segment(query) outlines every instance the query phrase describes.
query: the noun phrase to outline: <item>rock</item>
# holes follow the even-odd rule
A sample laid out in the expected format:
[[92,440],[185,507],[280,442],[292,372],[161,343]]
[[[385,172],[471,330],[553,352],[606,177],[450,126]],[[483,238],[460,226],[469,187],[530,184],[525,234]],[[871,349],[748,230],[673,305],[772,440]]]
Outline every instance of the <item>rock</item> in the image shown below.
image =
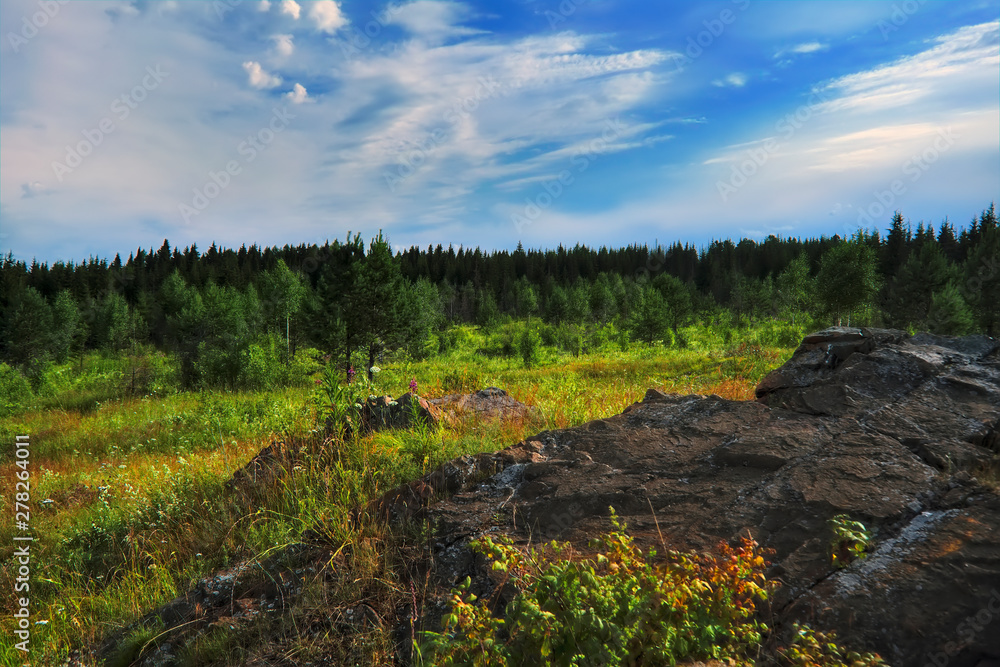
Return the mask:
[[[436,471],[407,497],[420,497],[421,514],[438,526],[434,560],[440,595],[467,576],[473,577],[473,593],[483,596],[496,588],[485,562],[466,547],[469,541],[485,533],[505,532],[521,544],[558,537],[585,551],[588,540],[608,529],[609,506],[613,506],[639,544],[659,547],[660,533],[671,548],[702,550],[749,532],[764,546],[775,549],[771,574],[783,583],[770,607],[779,634],[802,620],[821,630],[836,630],[849,649],[879,652],[892,665],[970,667],[991,662],[1000,654],[996,622],[1000,619],[1000,497],[995,486],[984,486],[975,476],[996,469],[1000,448],[1000,358],[996,341],[985,337],[949,338],[890,330],[834,328],[808,336],[789,361],[760,382],[756,402],[734,402],[714,396],[672,396],[653,390],[618,416],[535,436],[496,454],[453,464],[467,473],[462,476]],[[841,570],[832,567],[830,518],[845,512],[874,532],[869,555]]]
[[390,396],[370,397],[362,407],[360,419],[363,431],[368,432],[389,429],[401,429],[410,428],[419,424],[432,425],[438,422],[440,412],[431,402],[412,393],[408,392],[394,400]]
[[362,427],[365,431],[409,428],[417,424],[437,424],[440,420],[450,424],[469,419],[488,420],[525,418],[534,409],[514,399],[504,389],[489,387],[470,394],[455,394],[427,400],[409,392],[394,400],[388,396],[370,398],[362,408],[361,419]]
[[453,394],[429,400],[430,405],[438,409],[443,414],[446,421],[452,421],[471,418],[476,419],[523,419],[533,412],[534,408],[518,401],[509,395],[505,390],[494,387],[489,387],[470,394]]

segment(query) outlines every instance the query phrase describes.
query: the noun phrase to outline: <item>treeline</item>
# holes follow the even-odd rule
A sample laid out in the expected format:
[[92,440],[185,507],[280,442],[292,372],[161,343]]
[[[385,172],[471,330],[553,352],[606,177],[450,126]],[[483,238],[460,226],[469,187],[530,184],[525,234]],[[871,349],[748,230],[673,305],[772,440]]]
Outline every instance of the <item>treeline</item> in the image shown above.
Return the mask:
[[1000,234],[993,205],[959,231],[945,220],[937,230],[921,222],[914,230],[897,211],[884,237],[876,231],[840,238],[717,241],[700,250],[689,244],[592,249],[585,247],[487,252],[450,247],[411,248],[394,256],[382,235],[366,245],[358,234],[333,243],[265,248],[172,248],[166,240],[158,251],[138,249],[126,259],[24,264],[8,255],[0,264],[0,358],[32,378],[51,361],[63,361],[86,350],[120,351],[140,344],[177,353],[184,386],[260,386],[279,381],[299,347],[316,347],[342,365],[369,368],[388,350],[402,350],[419,358],[447,348],[449,324],[471,323],[492,327],[512,318],[549,326],[548,343],[558,342],[552,328],[570,331],[574,352],[583,349],[582,341],[608,326],[633,340],[684,345],[682,328],[694,322],[745,324],[760,319],[867,324],[930,330],[948,334],[1000,331]]

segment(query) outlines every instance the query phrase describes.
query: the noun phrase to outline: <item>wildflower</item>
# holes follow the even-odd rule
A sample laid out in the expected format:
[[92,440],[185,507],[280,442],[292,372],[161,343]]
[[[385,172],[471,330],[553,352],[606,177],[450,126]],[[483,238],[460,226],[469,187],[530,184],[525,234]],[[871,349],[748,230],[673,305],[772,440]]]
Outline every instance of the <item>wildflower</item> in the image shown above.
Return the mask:
[[354,370],[353,366],[352,366],[348,368],[347,375],[349,385],[353,381],[356,374],[355,370]]
[[409,389],[411,393],[416,394],[417,392],[418,386],[417,381],[413,378],[412,377],[409,383]]

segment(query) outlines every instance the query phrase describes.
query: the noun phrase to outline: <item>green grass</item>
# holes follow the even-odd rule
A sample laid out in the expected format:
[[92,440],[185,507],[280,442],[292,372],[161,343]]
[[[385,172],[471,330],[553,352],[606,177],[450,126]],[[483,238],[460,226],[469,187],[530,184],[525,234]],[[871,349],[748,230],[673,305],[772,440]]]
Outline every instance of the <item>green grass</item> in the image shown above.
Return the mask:
[[[12,480],[14,436],[31,436],[32,560],[31,599],[32,627],[32,664],[59,664],[74,650],[84,650],[184,592],[196,579],[227,565],[275,552],[310,529],[339,550],[335,581],[320,587],[281,620],[239,632],[251,634],[236,642],[224,633],[207,634],[186,649],[192,664],[241,664],[255,649],[253,637],[285,636],[282,650],[308,655],[318,651],[371,665],[392,657],[389,628],[367,628],[347,638],[331,631],[317,639],[295,638],[300,620],[331,612],[361,598],[387,613],[411,595],[401,584],[407,539],[380,526],[351,521],[350,510],[458,455],[501,449],[541,430],[565,427],[616,414],[654,387],[670,392],[716,394],[733,399],[750,399],[760,377],[791,354],[791,349],[760,345],[759,332],[748,330],[724,340],[708,329],[685,330],[687,349],[607,345],[590,354],[574,356],[543,346],[539,363],[528,370],[519,358],[487,357],[477,352],[487,344],[488,335],[474,328],[460,329],[462,343],[446,354],[424,361],[386,358],[375,389],[398,397],[416,379],[419,394],[430,397],[496,385],[539,410],[529,418],[377,433],[336,449],[318,439],[313,402],[314,378],[303,378],[300,386],[264,392],[180,392],[170,382],[175,360],[147,349],[140,358],[118,359],[92,355],[49,370],[37,394],[26,397],[0,417],[0,477]],[[243,494],[226,491],[225,481],[278,435],[285,439],[296,460],[280,474]],[[11,523],[0,524],[0,585],[10,591],[15,577]],[[151,370],[142,395],[123,390],[129,366]],[[0,641],[0,665],[20,665],[25,660],[5,634]],[[2,515],[13,516],[13,493],[0,495]],[[132,651],[149,641],[149,629],[135,629]],[[3,598],[0,613],[10,614],[14,600]]]

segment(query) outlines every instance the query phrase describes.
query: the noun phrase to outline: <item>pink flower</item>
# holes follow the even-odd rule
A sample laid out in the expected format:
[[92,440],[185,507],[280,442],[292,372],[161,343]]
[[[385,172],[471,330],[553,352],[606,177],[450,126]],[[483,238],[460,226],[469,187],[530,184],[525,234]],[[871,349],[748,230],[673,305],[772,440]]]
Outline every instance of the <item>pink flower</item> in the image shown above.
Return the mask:
[[409,383],[409,388],[410,392],[415,394],[417,391],[418,386],[416,381],[415,378],[411,378],[410,382]]

